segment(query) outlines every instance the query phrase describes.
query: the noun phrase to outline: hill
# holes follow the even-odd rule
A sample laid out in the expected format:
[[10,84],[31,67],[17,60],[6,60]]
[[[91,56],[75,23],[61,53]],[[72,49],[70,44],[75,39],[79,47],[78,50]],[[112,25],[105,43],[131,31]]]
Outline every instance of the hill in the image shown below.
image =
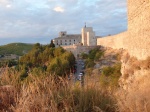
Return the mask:
[[6,45],[0,46],[0,55],[9,54],[15,54],[20,56],[26,53],[32,49],[33,45],[33,44],[19,43],[11,43]]

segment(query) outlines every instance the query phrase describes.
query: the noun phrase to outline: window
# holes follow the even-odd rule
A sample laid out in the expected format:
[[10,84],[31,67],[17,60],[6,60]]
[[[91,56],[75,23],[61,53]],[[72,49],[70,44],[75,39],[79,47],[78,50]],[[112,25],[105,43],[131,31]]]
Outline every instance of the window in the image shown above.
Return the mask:
[[67,42],[67,40],[64,41]]
[[64,44],[67,45],[67,43]]
[[74,41],[75,43],[75,40]]
[[71,42],[71,40],[68,41]]

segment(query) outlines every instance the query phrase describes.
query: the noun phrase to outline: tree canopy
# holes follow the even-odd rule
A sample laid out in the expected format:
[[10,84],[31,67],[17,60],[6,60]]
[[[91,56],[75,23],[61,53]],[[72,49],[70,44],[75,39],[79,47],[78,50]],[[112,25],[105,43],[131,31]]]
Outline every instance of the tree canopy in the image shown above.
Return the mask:
[[61,47],[56,48],[52,47],[50,47],[50,45],[43,46],[38,43],[34,45],[32,50],[27,54],[21,57],[21,59],[19,61],[20,65],[25,65],[32,70],[33,69],[39,67],[44,67],[42,68],[46,71],[44,72],[49,72],[51,74],[55,74],[60,76],[64,76],[68,74],[71,70],[73,67],[75,63],[75,58],[73,54],[72,53],[65,50]]

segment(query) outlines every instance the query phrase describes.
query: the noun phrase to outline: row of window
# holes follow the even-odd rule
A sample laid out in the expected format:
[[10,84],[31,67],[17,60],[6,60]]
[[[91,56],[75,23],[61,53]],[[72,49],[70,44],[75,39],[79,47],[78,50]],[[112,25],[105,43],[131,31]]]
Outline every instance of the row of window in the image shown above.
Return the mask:
[[[63,45],[61,41],[60,45]],[[69,43],[68,45],[71,45],[71,43]],[[59,45],[58,42],[57,45]],[[67,45],[67,44],[67,43],[64,44]],[[75,45],[75,42],[74,43]]]
[[[56,40],[56,43],[58,43],[58,40]],[[59,41],[62,42],[62,40]],[[67,40],[64,41],[67,42]],[[68,41],[71,42],[71,40]],[[74,41],[75,43],[75,40]]]

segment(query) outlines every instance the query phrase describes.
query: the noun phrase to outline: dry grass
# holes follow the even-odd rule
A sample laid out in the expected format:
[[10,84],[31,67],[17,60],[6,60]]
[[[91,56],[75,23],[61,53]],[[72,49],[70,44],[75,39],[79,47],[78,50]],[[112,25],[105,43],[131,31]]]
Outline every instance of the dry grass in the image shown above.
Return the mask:
[[117,94],[116,95],[116,99],[117,97],[119,110],[121,112],[150,112],[150,90],[149,85],[150,87],[150,80],[149,82],[150,77],[148,74],[147,76],[140,78],[142,79],[136,80],[131,84],[130,85],[129,89],[127,90],[121,89],[121,88],[119,89]]
[[7,109],[7,111],[11,111],[11,107],[16,105],[15,104],[14,102],[15,102],[16,93],[15,89],[11,86],[1,86],[0,89],[0,111],[5,112]]
[[122,79],[123,82],[119,82],[122,83],[122,88],[121,88],[117,91],[116,98],[118,102],[118,111],[123,112],[150,112],[150,87],[150,80],[149,82],[150,76],[150,60],[149,56],[146,60],[137,60],[136,58],[127,56],[123,58],[125,59],[124,62],[126,66],[124,69],[124,73]]
[[[44,75],[38,76],[31,74],[29,74],[28,78],[25,80],[21,82],[19,79],[19,71],[18,73],[13,71],[9,71],[5,73],[5,74],[0,81],[1,85],[11,85],[12,89],[8,89],[4,97],[1,87],[0,96],[0,100],[5,99],[7,96],[8,100],[8,101],[4,102],[0,102],[0,111],[5,110],[3,111],[14,112],[115,112],[115,103],[113,98],[108,94],[106,94],[99,89],[94,85],[91,85],[87,84],[83,87],[80,86],[79,82],[75,83],[71,81],[66,80],[65,78],[57,77],[50,75]],[[16,92],[12,92],[12,90],[14,91]]]

